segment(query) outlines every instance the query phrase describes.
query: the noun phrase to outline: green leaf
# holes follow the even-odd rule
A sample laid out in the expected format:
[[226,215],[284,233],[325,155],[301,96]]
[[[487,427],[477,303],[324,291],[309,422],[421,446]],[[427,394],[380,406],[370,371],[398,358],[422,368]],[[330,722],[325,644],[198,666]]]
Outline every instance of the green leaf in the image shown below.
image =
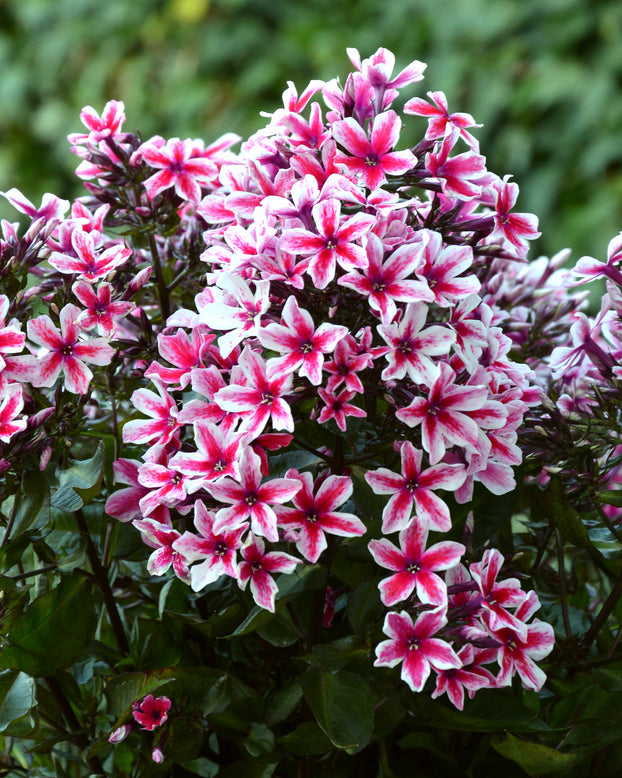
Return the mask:
[[554,475],[542,495],[543,507],[549,518],[558,529],[565,540],[579,547],[588,548],[592,546],[587,530],[578,513],[565,497],[560,479]]
[[276,692],[267,709],[265,720],[268,726],[272,726],[287,719],[292,712],[296,709],[302,698],[302,690],[297,683],[291,681]]
[[491,740],[491,744],[499,754],[513,761],[526,771],[531,776],[540,776],[561,770],[568,767],[576,761],[576,754],[570,753],[563,753],[553,748],[537,743],[521,740],[508,732],[503,736],[494,736]]
[[145,696],[154,692],[174,680],[173,672],[169,669],[145,673],[139,672],[124,673],[113,678],[106,686],[104,694],[109,704],[109,710],[118,719],[130,711],[133,701],[141,699]]
[[271,730],[265,724],[256,722],[252,722],[250,726],[249,734],[242,742],[249,754],[254,757],[269,753],[274,748],[274,736]]
[[304,656],[299,658],[310,664],[321,668],[329,672],[334,672],[341,669],[354,659],[365,659],[368,655],[369,651],[365,644],[357,636],[348,636],[330,643],[318,644],[314,647],[311,655]]
[[62,511],[71,512],[78,510],[98,493],[104,470],[104,443],[100,440],[94,455],[88,460],[76,460],[70,468],[61,472],[59,478],[59,487],[53,496],[51,502],[52,506]]
[[62,577],[57,587],[34,600],[14,622],[10,636],[10,644],[0,652],[0,666],[22,670],[35,677],[54,674],[81,658],[84,650],[93,637],[97,621],[97,615],[91,582],[83,576],[73,574]]
[[6,730],[10,723],[27,714],[35,704],[36,698],[35,680],[26,673],[12,670],[0,672],[0,732]]
[[374,716],[372,694],[369,685],[360,676],[344,670],[336,674],[326,673],[312,666],[299,679],[300,686],[319,726],[337,748],[343,749],[350,754],[357,753],[366,746],[372,735],[374,724]]
[[13,532],[18,535],[29,529],[39,529],[48,524],[50,516],[50,489],[46,479],[41,473],[27,472],[22,476],[21,484]]
[[278,739],[278,743],[291,753],[297,756],[310,756],[322,754],[332,750],[332,743],[325,733],[323,732],[315,721],[311,721],[302,723],[292,732]]
[[353,630],[359,637],[366,639],[377,624],[381,621],[384,611],[380,598],[376,580],[368,580],[351,593],[348,600],[347,611],[348,620]]

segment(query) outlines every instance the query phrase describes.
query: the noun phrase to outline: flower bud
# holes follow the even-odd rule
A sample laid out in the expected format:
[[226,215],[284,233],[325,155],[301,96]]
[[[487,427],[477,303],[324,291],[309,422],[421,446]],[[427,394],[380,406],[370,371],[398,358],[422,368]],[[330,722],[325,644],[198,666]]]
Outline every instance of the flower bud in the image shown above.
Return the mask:
[[115,744],[122,741],[129,735],[132,730],[132,724],[126,723],[112,731],[108,738],[109,743]]

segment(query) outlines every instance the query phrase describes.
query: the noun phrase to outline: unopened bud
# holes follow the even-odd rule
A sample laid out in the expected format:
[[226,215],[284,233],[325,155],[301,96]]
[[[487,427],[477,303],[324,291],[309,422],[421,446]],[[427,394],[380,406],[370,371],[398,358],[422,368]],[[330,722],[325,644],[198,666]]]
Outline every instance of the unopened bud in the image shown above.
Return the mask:
[[113,744],[119,743],[125,739],[129,735],[132,730],[132,724],[127,723],[112,731],[109,736],[108,741]]

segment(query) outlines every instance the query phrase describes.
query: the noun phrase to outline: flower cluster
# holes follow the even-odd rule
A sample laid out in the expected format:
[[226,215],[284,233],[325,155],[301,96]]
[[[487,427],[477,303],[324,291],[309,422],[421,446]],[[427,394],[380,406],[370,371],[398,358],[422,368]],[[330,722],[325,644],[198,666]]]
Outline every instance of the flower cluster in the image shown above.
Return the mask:
[[[49,196],[38,210],[15,190],[5,194],[33,223],[23,239],[5,224],[0,271],[17,257],[39,282],[14,303],[0,297],[0,438],[9,468],[15,461],[20,432],[46,410],[62,436],[63,392],[81,396],[98,414],[110,410],[125,448],[113,467],[120,489],[107,496],[107,515],[132,524],[152,551],[146,567],[152,575],[174,574],[200,593],[224,575],[250,594],[258,606],[275,612],[280,584],[273,576],[332,559],[338,545],[363,538],[376,565],[394,573],[379,583],[388,640],[378,645],[376,665],[403,663],[403,677],[415,691],[421,691],[432,667],[438,673],[435,695],[444,692],[461,708],[463,691],[507,684],[516,673],[527,687],[539,689],[545,676],[534,663],[552,648],[552,630],[531,618],[539,602],[512,578],[499,582],[503,556],[491,548],[478,563],[461,543],[434,537],[456,529],[451,507],[471,502],[476,489],[504,495],[516,486],[513,468],[522,461],[516,438],[526,412],[540,401],[531,365],[513,359],[516,313],[508,320],[500,278],[523,272],[529,241],[539,235],[533,215],[512,212],[519,187],[487,170],[468,114],[450,113],[442,91],[412,98],[398,111],[399,90],[422,80],[425,64],[416,61],[395,75],[393,54],[382,48],[367,60],[348,50],[354,69],[344,83],[312,81],[300,96],[291,82],[266,126],[232,152],[237,136],[227,134],[208,147],[198,140],[154,137],[145,141],[123,130],[123,105],[112,100],[100,115],[86,107],[81,118],[88,132],[69,136],[90,197],[69,204]],[[404,116],[428,123],[415,147],[398,147]],[[97,376],[115,402],[103,409],[90,365],[108,369]],[[370,491],[387,500],[380,517],[363,508]],[[104,230],[121,227],[133,249]],[[130,397],[114,391],[124,375]],[[49,307],[35,315],[34,299]],[[497,662],[497,678],[485,665]]]

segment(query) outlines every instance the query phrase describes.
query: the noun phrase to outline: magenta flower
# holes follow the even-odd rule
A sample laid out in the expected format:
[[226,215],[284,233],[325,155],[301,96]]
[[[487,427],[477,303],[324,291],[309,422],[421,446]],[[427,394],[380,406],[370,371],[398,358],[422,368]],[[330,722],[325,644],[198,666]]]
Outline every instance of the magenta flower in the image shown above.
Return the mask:
[[138,724],[140,724],[143,730],[151,731],[162,725],[168,719],[168,712],[171,706],[171,700],[165,696],[155,698],[150,693],[140,701],[133,704],[133,715]]
[[352,116],[333,123],[333,135],[336,141],[347,150],[348,154],[337,152],[335,160],[338,164],[345,165],[348,171],[357,174],[363,183],[371,190],[375,190],[386,182],[386,174],[399,175],[413,168],[417,160],[410,150],[391,152],[398,140],[401,126],[401,121],[395,111],[389,110],[374,117],[369,138],[359,123]]
[[334,511],[348,500],[352,493],[353,488],[351,479],[347,476],[331,475],[324,479],[313,482],[312,474],[291,469],[285,474],[290,478],[296,479],[301,488],[292,499],[295,507],[277,507],[279,527],[289,530],[297,530],[299,537],[296,546],[302,555],[310,562],[315,563],[327,545],[326,533],[346,537],[361,536],[365,534],[366,528],[363,522],[353,514]]
[[274,510],[271,506],[284,503],[291,499],[301,488],[301,482],[290,477],[273,479],[262,484],[261,458],[248,446],[243,451],[238,463],[239,473],[239,483],[228,476],[216,482],[205,483],[205,487],[213,498],[221,502],[228,503],[231,507],[219,509],[214,524],[214,532],[245,526],[249,518],[253,534],[262,536],[273,542],[278,541],[277,518]]
[[405,244],[385,258],[383,242],[375,234],[370,233],[367,238],[367,255],[369,263],[367,268],[361,272],[353,271],[338,279],[338,284],[353,289],[363,296],[368,298],[370,307],[379,312],[383,324],[390,324],[397,311],[396,302],[433,302],[434,295],[425,282],[411,278],[421,263],[421,248],[419,244]]
[[0,441],[8,443],[12,436],[26,429],[28,422],[24,419],[17,419],[24,405],[21,385],[17,383],[10,383],[5,385],[3,389],[0,386]]
[[481,284],[475,275],[457,277],[471,267],[473,262],[473,253],[470,245],[460,246],[449,245],[444,247],[442,235],[426,229],[423,233],[424,239],[423,254],[421,266],[417,272],[419,276],[425,279],[434,296],[434,302],[441,307],[446,308],[452,307],[455,303],[464,298],[479,291]]
[[447,623],[446,612],[443,608],[422,613],[415,623],[406,611],[387,613],[382,630],[391,638],[380,643],[376,648],[377,658],[373,665],[393,667],[402,662],[401,677],[414,692],[420,692],[423,688],[432,668],[438,671],[461,667],[462,663],[452,647],[444,640],[432,637]]
[[317,288],[324,289],[334,277],[337,262],[348,271],[356,267],[367,267],[367,258],[364,249],[353,242],[369,231],[375,220],[370,214],[359,213],[341,220],[341,204],[339,200],[331,198],[317,203],[312,210],[313,219],[318,233],[299,228],[293,228],[285,232],[280,241],[281,248],[294,253],[310,256],[308,272]]
[[262,345],[283,355],[268,362],[272,376],[285,376],[297,370],[300,376],[307,377],[312,384],[319,385],[322,380],[322,369],[324,361],[324,354],[333,351],[337,344],[348,332],[346,327],[323,322],[316,330],[311,316],[305,309],[300,309],[295,297],[289,296],[284,306],[281,319],[284,324],[270,324],[258,331],[258,337]]
[[292,573],[300,560],[288,554],[281,552],[273,552],[265,553],[265,544],[261,538],[254,538],[240,550],[244,561],[240,562],[238,583],[243,590],[250,581],[250,589],[256,604],[272,612],[275,612],[275,597],[278,591],[278,587],[271,576],[275,573]]
[[210,160],[196,156],[193,142],[188,139],[171,138],[164,144],[155,139],[143,143],[137,152],[149,166],[161,170],[145,180],[144,185],[150,200],[169,188],[174,187],[176,194],[182,199],[197,203],[201,200],[201,183],[206,183],[218,173],[218,167]]
[[147,565],[147,570],[151,575],[160,576],[167,572],[172,565],[176,576],[185,583],[190,584],[190,573],[185,557],[173,548],[173,543],[181,537],[178,531],[151,518],[133,521],[133,525],[141,532],[141,536],[144,543],[155,550],[150,556]]
[[178,417],[178,410],[174,399],[159,381],[152,379],[156,387],[158,394],[146,389],[139,389],[133,392],[131,399],[133,407],[151,417],[151,420],[145,419],[134,419],[126,422],[123,428],[123,442],[136,444],[149,443],[156,445],[165,445],[178,436],[181,423]]
[[291,386],[292,380],[291,375],[276,377],[269,376],[265,361],[247,346],[239,357],[240,378],[245,384],[234,383],[219,390],[213,399],[222,410],[242,414],[242,423],[239,429],[255,438],[261,432],[271,417],[274,429],[279,430],[283,429],[293,432],[294,425],[289,406],[283,398]]
[[74,229],[71,236],[72,246],[76,256],[58,252],[52,252],[48,259],[49,264],[63,274],[78,274],[83,281],[94,282],[107,276],[116,268],[126,262],[133,252],[123,245],[114,245],[97,254],[95,234],[78,229]]
[[215,514],[207,509],[202,501],[198,500],[195,504],[194,513],[194,523],[199,534],[187,531],[173,542],[172,549],[183,557],[187,563],[200,562],[190,568],[191,589],[195,592],[216,581],[221,575],[225,574],[233,578],[238,578],[238,569],[236,559],[236,551],[241,547],[241,538],[247,527],[227,529],[223,532],[215,530]]
[[356,48],[347,48],[346,51],[351,62],[370,84],[377,89],[397,89],[423,79],[423,71],[428,67],[425,63],[415,60],[393,77],[392,76],[395,63],[395,56],[390,50],[380,47],[372,56],[361,61],[360,54]]
[[413,506],[421,523],[428,529],[446,532],[451,529],[451,521],[449,509],[445,502],[433,492],[438,489],[456,490],[463,484],[466,476],[464,468],[459,465],[438,464],[423,470],[421,466],[423,454],[408,441],[404,441],[400,449],[402,472],[400,476],[385,468],[366,472],[365,478],[376,494],[392,494],[391,498],[383,510],[383,520],[382,533],[387,534],[402,530],[410,525]]
[[197,453],[178,452],[170,460],[170,465],[191,480],[186,484],[189,491],[194,492],[202,486],[205,481],[212,481],[227,475],[237,479],[238,470],[237,463],[244,436],[239,433],[226,432],[216,425],[205,420],[199,420],[193,425],[194,433],[194,438],[197,448]]
[[366,412],[362,409],[347,402],[357,394],[353,391],[343,390],[337,395],[334,389],[319,389],[318,394],[325,404],[319,413],[318,420],[319,423],[324,423],[333,418],[341,431],[346,431],[346,416],[351,416],[362,418],[366,417]]
[[426,550],[428,531],[427,527],[415,520],[409,527],[401,531],[399,537],[400,549],[386,539],[371,540],[368,547],[377,564],[388,569],[395,571],[395,575],[389,577],[380,582],[381,601],[388,607],[408,598],[414,591],[422,603],[436,606],[447,605],[447,588],[442,578],[435,573],[456,566],[466,550],[462,544],[451,541],[444,541],[433,545]]
[[428,118],[428,126],[424,139],[431,140],[443,139],[447,133],[449,125],[457,129],[459,134],[473,150],[478,150],[478,141],[466,129],[470,127],[481,127],[481,124],[477,124],[472,116],[467,113],[455,113],[449,114],[446,96],[442,91],[431,91],[427,93],[433,105],[421,98],[417,97],[408,100],[404,106],[404,113],[413,115],[424,116]]
[[401,380],[407,375],[416,383],[430,386],[439,376],[439,368],[430,357],[447,355],[456,338],[455,333],[443,325],[433,325],[422,330],[427,318],[428,308],[424,303],[412,303],[406,306],[398,323],[378,325],[377,330],[388,345],[384,355],[389,365],[382,372],[382,380]]
[[85,308],[78,318],[79,325],[86,330],[96,327],[98,332],[108,337],[114,334],[117,320],[127,314],[135,307],[134,303],[121,301],[112,301],[112,286],[104,281],[100,284],[95,292],[92,285],[84,281],[76,281],[72,287],[72,291]]
[[535,215],[527,213],[509,213],[515,204],[518,197],[519,189],[517,184],[509,181],[510,175],[493,182],[486,190],[485,195],[489,197],[495,212],[495,231],[489,240],[498,237],[504,238],[517,248],[521,257],[525,256],[529,246],[528,241],[538,238],[541,234],[538,230],[538,220]]
[[[138,483],[138,471],[141,463],[135,460],[121,458],[113,462],[113,467],[115,483],[128,484],[127,488],[117,490],[106,499],[105,508],[106,514],[113,517],[122,522],[128,522],[142,517],[140,506],[140,501],[150,490]],[[150,518],[163,525],[170,526],[169,508],[160,504],[151,514]]]
[[21,352],[25,343],[26,335],[20,331],[18,320],[12,320],[7,323],[6,318],[10,305],[10,301],[6,295],[0,295],[0,374],[5,365],[4,354],[15,354]]
[[65,214],[69,207],[69,202],[49,193],[44,194],[42,200],[40,207],[36,208],[34,204],[29,200],[16,188],[12,188],[6,192],[0,192],[17,210],[31,217],[32,221],[42,218],[49,222],[55,219],[60,219]]
[[488,398],[488,389],[484,386],[464,386],[455,384],[456,375],[448,364],[440,363],[440,373],[430,390],[428,398],[416,397],[408,407],[397,410],[396,417],[411,427],[422,424],[422,446],[429,455],[431,464],[439,463],[445,453],[446,446],[459,445],[468,447],[477,452],[482,448],[482,436],[489,449],[490,443],[481,433],[479,426],[466,413],[482,408]]
[[506,608],[519,608],[527,599],[527,595],[521,588],[519,581],[515,578],[510,578],[498,583],[497,578],[504,562],[504,556],[496,549],[488,549],[484,554],[480,563],[470,563],[469,571],[476,582],[482,598],[481,604],[483,617],[488,627],[494,632],[507,627],[524,639],[527,634],[527,628],[523,621],[518,615],[512,615]]
[[164,505],[168,507],[173,507],[184,501],[187,495],[186,479],[183,474],[169,466],[152,462],[146,462],[138,468],[138,483],[150,490],[140,500],[140,508],[143,516],[146,517],[153,512],[158,505]]
[[373,361],[372,355],[367,353],[359,353],[358,345],[353,337],[348,334],[338,343],[333,353],[333,359],[323,367],[330,376],[326,389],[332,392],[344,382],[347,390],[360,393],[364,393],[364,387],[357,373],[370,366]]
[[[546,679],[545,673],[534,662],[543,659],[551,652],[555,642],[554,631],[551,625],[536,619],[525,627],[520,633],[510,628],[501,628],[493,632],[494,638],[501,643],[498,653],[497,660],[501,669],[496,682],[500,686],[509,684],[514,673],[518,674],[524,687],[536,691],[541,689]],[[516,618],[524,622],[540,607],[536,593],[532,591],[516,611]]]
[[103,338],[79,340],[80,330],[78,320],[81,310],[72,304],[66,304],[60,312],[60,332],[48,315],[42,315],[27,322],[28,339],[48,350],[32,365],[33,373],[31,380],[34,386],[51,388],[62,371],[64,375],[64,384],[67,391],[76,394],[86,394],[93,374],[85,363],[89,363],[101,366],[110,364],[115,351]]
[[112,100],[107,102],[100,116],[94,108],[90,106],[85,106],[80,113],[80,118],[82,122],[90,132],[87,134],[70,134],[68,137],[69,142],[73,144],[78,144],[86,142],[87,140],[93,143],[98,143],[105,138],[119,133],[126,118],[124,111],[124,104],[122,101]]
[[434,700],[445,693],[456,708],[462,712],[464,705],[464,694],[465,688],[472,698],[477,690],[484,688],[495,688],[496,680],[492,674],[478,663],[473,646],[468,643],[457,653],[463,667],[438,670],[436,686],[430,697]]
[[471,199],[481,196],[482,188],[487,182],[490,176],[485,167],[485,157],[470,151],[452,157],[448,157],[460,131],[455,127],[452,132],[446,134],[439,150],[427,154],[425,162],[427,169],[433,177],[438,178],[444,193],[466,199]]

